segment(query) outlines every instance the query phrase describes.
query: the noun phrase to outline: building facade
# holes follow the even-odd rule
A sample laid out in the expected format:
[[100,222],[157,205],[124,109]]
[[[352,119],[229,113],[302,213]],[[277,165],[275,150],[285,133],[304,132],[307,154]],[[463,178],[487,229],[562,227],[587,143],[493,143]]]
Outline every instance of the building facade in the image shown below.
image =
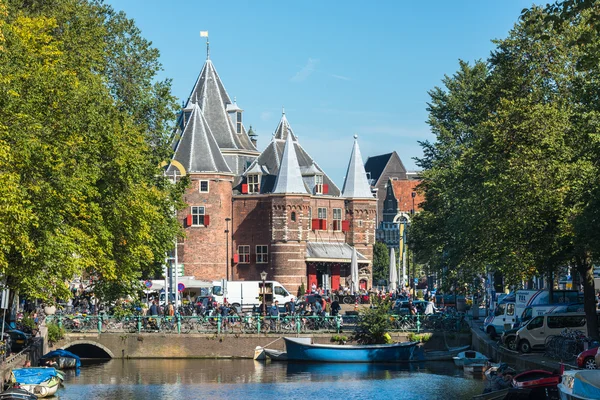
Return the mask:
[[367,178],[356,136],[351,151],[345,181],[341,190],[302,147],[284,112],[269,143],[261,153],[256,148],[256,136],[252,131],[246,132],[242,120],[243,110],[229,97],[211,60],[207,60],[180,115],[173,147],[174,156],[166,168],[166,174],[175,180],[187,175],[192,183],[184,196],[188,207],[178,214],[185,227],[185,237],[177,242],[177,256],[185,274],[204,280],[259,280],[261,271],[268,272],[268,280],[277,280],[293,293],[303,284],[308,287],[314,284],[328,290],[350,285],[350,264],[353,247],[357,252],[360,286],[367,288],[371,286],[372,247],[375,241],[377,205]]

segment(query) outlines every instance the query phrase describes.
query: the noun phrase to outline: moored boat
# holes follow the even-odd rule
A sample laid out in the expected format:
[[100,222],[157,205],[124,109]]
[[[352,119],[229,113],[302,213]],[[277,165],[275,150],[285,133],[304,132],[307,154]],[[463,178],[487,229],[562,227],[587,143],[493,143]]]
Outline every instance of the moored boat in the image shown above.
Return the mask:
[[466,351],[460,352],[457,356],[453,357],[454,362],[456,366],[461,367],[471,364],[484,364],[488,362],[488,358],[484,355],[476,351],[468,350],[470,351]]
[[426,351],[424,354],[424,361],[450,361],[461,352],[468,350],[470,346],[461,346],[463,347],[450,348],[445,351]]
[[287,352],[269,349],[264,349],[266,356],[270,359],[274,361],[285,361],[288,359],[287,356]]
[[49,366],[54,367],[58,369],[66,369],[79,368],[81,365],[80,357],[66,350],[62,349],[58,349],[50,352],[42,356],[40,360],[40,365],[45,366]]
[[25,368],[13,369],[11,372],[11,379],[14,384],[19,384],[20,388],[25,390],[39,398],[51,396],[55,394],[64,378],[64,375],[59,371],[54,368],[48,367],[38,367],[36,368]]
[[0,393],[0,400],[35,400],[38,398],[33,394],[24,389],[18,387],[14,387]]
[[514,387],[519,388],[546,387],[556,387],[560,382],[561,376],[548,371],[542,370],[529,370],[514,376],[512,383]]
[[559,390],[561,400],[585,400],[600,399],[600,373],[596,370],[572,370],[563,372],[561,383],[560,382],[557,386]]
[[286,347],[287,359],[295,361],[317,361],[326,362],[349,363],[403,362],[407,362],[412,360],[414,350],[418,342],[406,342],[390,344],[368,345],[340,345],[318,344],[310,344],[298,339],[284,337]]

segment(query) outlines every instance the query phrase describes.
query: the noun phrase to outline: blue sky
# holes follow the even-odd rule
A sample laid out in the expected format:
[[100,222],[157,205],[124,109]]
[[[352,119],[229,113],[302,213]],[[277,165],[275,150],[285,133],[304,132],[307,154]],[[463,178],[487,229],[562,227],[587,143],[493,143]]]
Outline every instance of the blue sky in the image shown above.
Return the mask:
[[458,69],[458,59],[470,61],[487,58],[494,46],[491,40],[505,37],[516,22],[522,9],[531,6],[532,0],[383,1],[323,0],[290,1],[260,0],[249,1],[109,0],[115,9],[125,11],[160,52],[164,70],[160,77],[173,79],[173,93],[182,100],[187,98],[206,58],[205,39],[198,36],[201,30],[209,30],[211,58],[229,94],[244,111],[244,125],[257,131],[260,151],[267,145],[285,107],[286,115],[302,145],[341,188],[352,146],[352,135],[358,134],[363,158],[396,150],[409,171],[416,169],[414,158],[423,155],[418,140],[434,139],[427,124],[428,91],[440,84],[444,75],[451,75]]

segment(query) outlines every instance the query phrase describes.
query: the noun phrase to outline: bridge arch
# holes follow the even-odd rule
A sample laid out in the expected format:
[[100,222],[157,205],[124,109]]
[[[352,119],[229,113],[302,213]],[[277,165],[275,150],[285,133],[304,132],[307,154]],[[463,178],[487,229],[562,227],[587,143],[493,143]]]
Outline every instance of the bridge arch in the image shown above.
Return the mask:
[[[68,350],[77,355],[84,358],[116,358],[110,349],[103,345],[97,342],[89,340],[78,340],[65,345],[64,350]],[[102,352],[106,353],[107,357],[102,357]],[[95,354],[95,357],[88,357],[90,354]]]

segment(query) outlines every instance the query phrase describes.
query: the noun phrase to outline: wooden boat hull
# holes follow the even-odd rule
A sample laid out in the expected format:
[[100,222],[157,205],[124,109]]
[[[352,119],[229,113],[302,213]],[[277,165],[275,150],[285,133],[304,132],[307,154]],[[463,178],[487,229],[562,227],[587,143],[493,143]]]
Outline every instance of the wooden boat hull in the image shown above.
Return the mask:
[[55,394],[58,389],[60,385],[60,379],[57,377],[52,377],[50,380],[36,384],[22,384],[21,387],[22,388],[33,394],[38,398],[43,398],[51,396]]
[[343,363],[363,363],[386,362],[407,362],[412,360],[414,350],[418,342],[409,342],[380,345],[364,345],[360,346],[344,345],[308,344],[304,343],[293,338],[284,338],[286,344],[287,356],[288,360],[299,361],[313,361]]

